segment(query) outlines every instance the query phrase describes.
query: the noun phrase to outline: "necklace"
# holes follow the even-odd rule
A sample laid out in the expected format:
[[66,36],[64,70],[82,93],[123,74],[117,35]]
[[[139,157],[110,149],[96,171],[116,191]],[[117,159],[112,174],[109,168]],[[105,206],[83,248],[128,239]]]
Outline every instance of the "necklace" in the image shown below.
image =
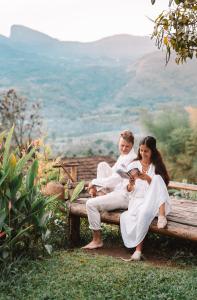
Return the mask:
[[142,173],[147,173],[148,169],[149,169],[150,163],[143,163],[141,160],[142,169]]

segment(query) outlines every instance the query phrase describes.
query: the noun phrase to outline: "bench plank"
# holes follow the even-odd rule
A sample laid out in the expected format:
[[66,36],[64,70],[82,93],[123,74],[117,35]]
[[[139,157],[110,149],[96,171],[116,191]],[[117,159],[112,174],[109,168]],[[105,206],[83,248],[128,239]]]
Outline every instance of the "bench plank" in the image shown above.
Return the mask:
[[[186,200],[184,201],[181,199],[172,199],[172,212],[167,216],[168,222],[167,228],[163,229],[157,229],[157,218],[154,219],[150,226],[150,231],[170,236],[179,237],[179,238],[188,239],[193,241],[197,241],[197,201]],[[78,200],[70,205],[70,216],[76,216],[80,217],[87,218],[86,208],[85,204],[88,198],[79,198]],[[119,225],[120,223],[120,215],[123,211],[118,210],[114,211],[106,212],[108,211],[101,212],[101,221],[105,223]],[[185,209],[179,209],[187,204],[189,212],[185,211]]]

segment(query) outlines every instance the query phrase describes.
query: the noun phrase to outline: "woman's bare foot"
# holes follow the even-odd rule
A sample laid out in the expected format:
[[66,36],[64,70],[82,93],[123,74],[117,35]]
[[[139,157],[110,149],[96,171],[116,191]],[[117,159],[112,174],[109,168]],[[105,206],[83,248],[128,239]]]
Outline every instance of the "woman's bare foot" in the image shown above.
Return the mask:
[[136,250],[129,259],[120,258],[122,259],[122,260],[127,262],[132,261],[140,261],[142,256],[141,251]]
[[158,219],[157,225],[158,229],[162,229],[166,227],[167,225],[167,220],[165,216],[159,216]]
[[90,250],[99,248],[103,247],[103,242],[102,241],[98,242],[94,241],[91,241],[90,243],[83,247],[81,248],[84,249],[89,249]]

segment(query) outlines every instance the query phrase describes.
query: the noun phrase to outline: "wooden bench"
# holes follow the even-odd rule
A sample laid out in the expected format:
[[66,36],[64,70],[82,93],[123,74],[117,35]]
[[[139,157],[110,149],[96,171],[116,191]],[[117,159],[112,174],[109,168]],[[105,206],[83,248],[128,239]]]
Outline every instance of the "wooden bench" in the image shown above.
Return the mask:
[[[153,232],[170,236],[177,237],[197,242],[197,201],[193,200],[183,199],[176,199],[175,197],[171,197],[172,203],[172,209],[171,213],[167,216],[168,222],[168,226],[164,229],[158,229],[156,223],[157,225],[157,218],[154,219],[150,226],[150,231]],[[100,161],[107,161],[111,166],[115,161],[112,157],[107,157],[97,156],[99,157],[83,158],[74,158],[66,159],[63,163],[64,166],[68,165],[69,166],[78,164],[78,169],[74,172],[76,181],[79,181],[83,179],[89,181],[96,177],[96,170],[97,166]],[[88,195],[86,193],[83,198],[79,198],[76,202],[70,204],[70,238],[72,245],[77,245],[80,240],[80,218],[87,218],[87,214],[85,204],[87,200]],[[101,221],[105,223],[119,225],[120,215],[124,210],[115,210],[117,211],[105,212],[107,211],[101,213]],[[197,192],[197,185],[175,182],[171,181],[168,188],[172,189]]]
[[[195,201],[184,199],[179,199],[171,198],[172,202],[172,209],[171,213],[167,216],[168,222],[168,226],[164,229],[158,229],[156,223],[157,225],[157,218],[154,219],[150,226],[150,231],[152,232],[181,238],[194,241],[197,241],[197,201]],[[87,218],[87,214],[85,204],[88,198],[80,198],[75,202],[70,205],[70,240],[73,245],[77,245],[80,240],[80,218]],[[101,221],[105,223],[119,225],[120,219],[120,215],[124,210],[117,210],[109,212],[105,211],[101,213]]]

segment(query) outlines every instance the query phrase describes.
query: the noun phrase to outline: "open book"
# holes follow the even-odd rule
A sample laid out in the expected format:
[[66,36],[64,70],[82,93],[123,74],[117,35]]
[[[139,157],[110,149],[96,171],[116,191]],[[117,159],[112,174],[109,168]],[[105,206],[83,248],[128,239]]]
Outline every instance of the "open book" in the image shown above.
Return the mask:
[[137,168],[133,168],[129,170],[128,171],[123,169],[119,169],[115,171],[123,178],[128,179],[133,175],[137,174],[138,175],[141,173],[139,169]]

